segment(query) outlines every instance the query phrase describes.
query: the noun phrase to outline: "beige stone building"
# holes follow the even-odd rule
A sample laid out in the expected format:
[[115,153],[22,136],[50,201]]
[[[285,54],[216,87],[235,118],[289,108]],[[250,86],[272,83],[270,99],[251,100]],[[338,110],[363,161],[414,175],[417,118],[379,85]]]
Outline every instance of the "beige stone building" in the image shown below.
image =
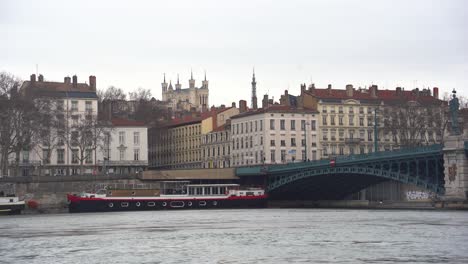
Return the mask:
[[[426,106],[432,106],[438,109],[445,103],[438,99],[438,88],[434,88],[432,96],[430,89],[406,91],[399,87],[394,90],[378,90],[377,85],[373,85],[366,89],[356,89],[351,85],[347,85],[345,89],[333,89],[330,84],[328,88],[320,89],[311,84],[306,91],[305,85],[301,85],[302,95],[297,101],[306,100],[306,97],[317,102],[317,106],[320,113],[319,122],[319,158],[327,158],[339,155],[362,154],[374,152],[374,144],[377,139],[378,151],[399,149],[403,139],[403,132],[393,131],[385,126],[392,118],[392,113],[409,105],[416,106],[422,111],[427,111]],[[439,142],[442,135],[430,124],[421,130],[424,135],[418,136],[422,144]],[[406,124],[410,122],[411,116],[407,116],[408,120],[398,120]],[[374,121],[377,121],[377,138],[375,133]],[[413,114],[416,119],[416,113]]]
[[174,111],[178,111],[182,110],[189,111],[195,109],[198,111],[204,111],[209,108],[209,96],[208,81],[205,73],[205,78],[202,82],[202,86],[198,88],[195,85],[195,80],[193,79],[193,75],[192,73],[189,82],[189,88],[183,88],[179,81],[179,77],[177,77],[177,82],[175,85],[175,90],[171,82],[167,83],[165,76],[162,84],[162,100],[168,102],[169,107]]
[[181,118],[173,120],[163,128],[151,129],[149,140],[149,149],[150,167],[164,169],[201,168],[203,163],[202,149],[201,146],[203,137],[217,128],[223,126],[230,117],[239,113],[238,109],[234,107],[227,108],[222,106],[218,108],[213,107],[210,111],[199,113],[192,113]]

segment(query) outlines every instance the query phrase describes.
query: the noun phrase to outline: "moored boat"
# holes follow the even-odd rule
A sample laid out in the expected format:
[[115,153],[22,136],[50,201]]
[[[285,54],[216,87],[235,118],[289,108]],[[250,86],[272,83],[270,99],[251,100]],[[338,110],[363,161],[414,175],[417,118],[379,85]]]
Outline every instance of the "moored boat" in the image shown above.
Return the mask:
[[164,210],[197,209],[248,208],[259,208],[266,207],[267,197],[264,190],[260,188],[242,188],[237,184],[191,184],[185,181],[177,181],[175,182],[162,182],[159,189],[144,188],[134,189],[120,189],[109,187],[101,189],[94,193],[86,192],[78,194],[68,194],[67,197],[69,204],[69,212],[73,213],[78,212],[96,212],[129,211]]
[[25,202],[20,200],[19,198],[15,196],[14,191],[14,187],[10,186],[4,187],[6,186],[0,186],[0,214],[20,214],[23,209],[24,211],[25,207]]

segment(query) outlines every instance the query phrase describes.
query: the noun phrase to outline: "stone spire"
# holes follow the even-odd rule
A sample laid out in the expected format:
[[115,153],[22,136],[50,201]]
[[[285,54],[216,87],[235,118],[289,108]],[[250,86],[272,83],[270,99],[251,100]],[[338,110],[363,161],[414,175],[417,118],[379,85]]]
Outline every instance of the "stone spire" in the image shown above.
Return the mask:
[[257,109],[258,108],[257,103],[256,89],[256,85],[255,72],[253,68],[253,75],[251,84],[252,86],[252,107],[253,109]]
[[205,72],[205,77],[203,81],[202,82],[202,88],[207,89],[208,89],[208,82],[206,78],[206,70]]
[[191,69],[191,79],[189,81],[189,88],[193,89],[194,87],[195,89],[195,80],[193,78],[193,73]]
[[177,76],[177,82],[175,86],[176,88],[176,90],[181,90],[181,84],[179,82],[179,73]]

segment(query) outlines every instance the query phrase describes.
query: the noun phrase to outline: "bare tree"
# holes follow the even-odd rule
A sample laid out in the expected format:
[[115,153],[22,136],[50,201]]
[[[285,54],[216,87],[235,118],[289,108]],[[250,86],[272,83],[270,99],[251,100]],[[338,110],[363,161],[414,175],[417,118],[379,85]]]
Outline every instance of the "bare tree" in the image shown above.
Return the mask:
[[150,101],[152,96],[150,89],[145,89],[141,87],[139,87],[136,91],[130,92],[129,91],[129,96],[130,100],[137,101]]
[[77,116],[77,118],[72,117],[72,123],[68,129],[69,133],[63,133],[62,138],[68,148],[72,153],[72,163],[80,164],[80,173],[84,173],[85,163],[91,165],[93,156],[96,163],[96,152],[99,146],[104,144],[105,137],[112,129],[107,122],[98,120],[97,116],[89,114],[83,117]]
[[446,107],[443,105],[422,105],[416,102],[407,102],[401,101],[384,109],[384,126],[383,130],[385,134],[390,133],[401,148],[420,146],[437,143],[442,143],[447,123],[447,118]]
[[124,91],[120,88],[118,88],[114,86],[110,86],[105,90],[98,90],[97,94],[99,102],[100,101],[101,102],[105,100],[126,100],[126,95]]

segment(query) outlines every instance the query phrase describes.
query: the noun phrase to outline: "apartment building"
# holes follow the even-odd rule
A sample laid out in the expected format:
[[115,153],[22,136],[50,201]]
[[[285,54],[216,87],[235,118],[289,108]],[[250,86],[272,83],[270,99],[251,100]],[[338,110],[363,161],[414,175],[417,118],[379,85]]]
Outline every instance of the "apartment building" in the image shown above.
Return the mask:
[[305,160],[315,160],[319,158],[318,153],[319,146],[318,135],[319,128],[318,119],[318,112],[313,110],[282,105],[273,105],[267,106],[263,103],[264,108],[244,112],[231,118],[231,129],[232,145],[231,158],[233,166],[242,166],[293,162]]

